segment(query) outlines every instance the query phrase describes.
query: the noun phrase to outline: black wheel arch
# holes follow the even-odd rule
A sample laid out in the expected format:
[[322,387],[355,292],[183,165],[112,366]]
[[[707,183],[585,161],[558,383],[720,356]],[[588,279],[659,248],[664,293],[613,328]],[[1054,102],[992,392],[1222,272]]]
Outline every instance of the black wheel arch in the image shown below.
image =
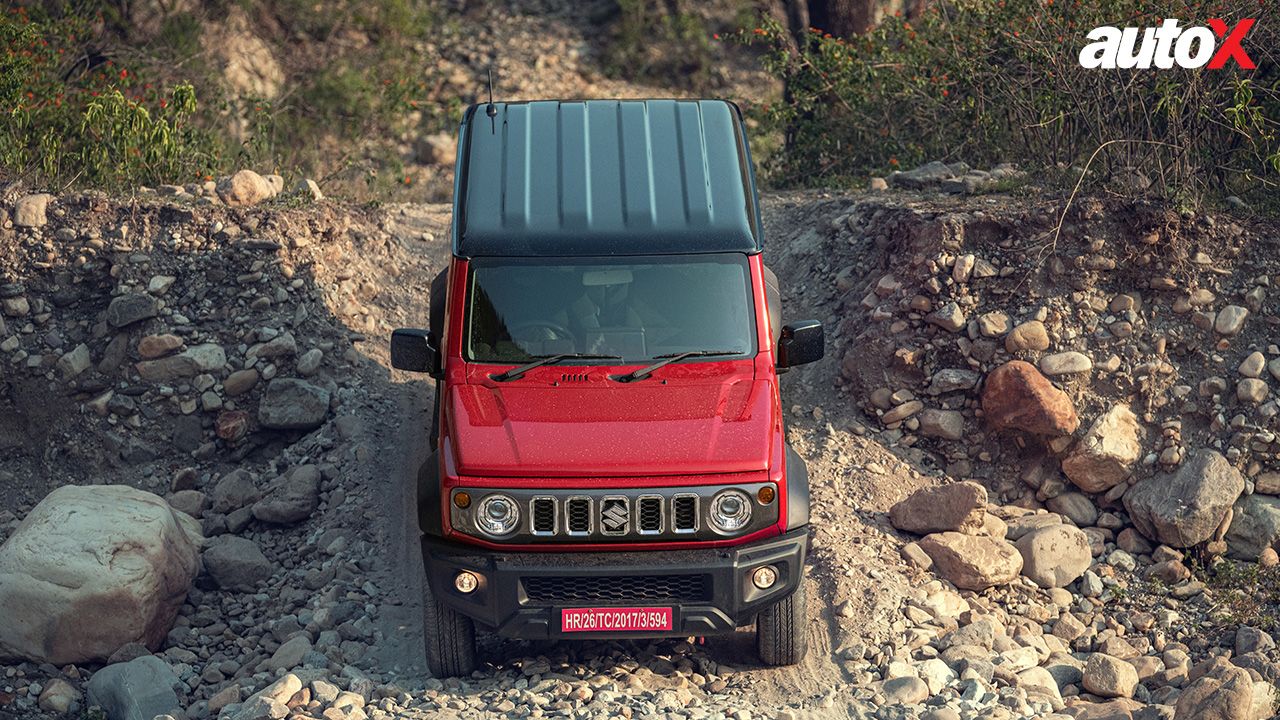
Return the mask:
[[787,529],[792,530],[809,525],[810,516],[810,491],[807,467],[802,457],[788,444],[786,448],[786,458],[785,471],[787,490]]
[[443,537],[443,528],[440,507],[440,487],[437,455],[433,451],[419,469],[417,480],[417,512],[421,531],[426,534],[438,537]]

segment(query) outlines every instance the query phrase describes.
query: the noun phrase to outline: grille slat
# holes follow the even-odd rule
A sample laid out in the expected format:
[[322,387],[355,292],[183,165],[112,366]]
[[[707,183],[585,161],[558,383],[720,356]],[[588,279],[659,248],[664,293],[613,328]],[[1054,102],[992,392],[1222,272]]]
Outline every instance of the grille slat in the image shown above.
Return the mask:
[[535,498],[532,503],[532,529],[535,534],[554,534],[556,530],[556,502],[554,498]]
[[705,575],[668,575],[664,576],[600,576],[578,577],[546,576],[525,577],[523,581],[527,601],[533,603],[577,603],[616,602],[633,604],[639,602],[709,602],[710,583]]
[[637,527],[641,533],[655,534],[662,532],[663,518],[663,499],[659,497],[649,496],[640,498],[637,504],[638,508],[638,516]]
[[591,502],[589,498],[577,497],[568,499],[566,512],[567,518],[567,531],[571,534],[588,534],[591,529]]
[[693,532],[697,530],[698,506],[698,497],[691,495],[684,495],[673,498],[672,528],[677,532]]

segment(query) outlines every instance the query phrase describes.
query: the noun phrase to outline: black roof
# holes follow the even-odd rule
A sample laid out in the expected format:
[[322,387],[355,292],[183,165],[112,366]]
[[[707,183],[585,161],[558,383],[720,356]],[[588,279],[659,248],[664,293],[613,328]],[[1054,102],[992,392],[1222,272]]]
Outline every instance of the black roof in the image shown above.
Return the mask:
[[473,105],[461,123],[454,198],[453,247],[457,256],[552,256],[760,252],[762,244],[754,177],[740,113],[735,105],[722,100],[595,100],[494,103],[495,116],[490,119],[487,104]]

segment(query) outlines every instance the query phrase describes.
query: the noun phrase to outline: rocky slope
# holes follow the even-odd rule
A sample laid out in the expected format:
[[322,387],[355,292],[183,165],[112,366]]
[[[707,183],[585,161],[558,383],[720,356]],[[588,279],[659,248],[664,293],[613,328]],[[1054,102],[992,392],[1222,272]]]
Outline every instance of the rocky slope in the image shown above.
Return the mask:
[[[815,504],[810,658],[799,669],[752,668],[747,636],[687,642],[548,644],[488,641],[481,649],[488,668],[465,680],[430,680],[422,669],[412,487],[431,387],[387,369],[384,339],[392,326],[423,324],[426,285],[446,257],[447,206],[397,206],[374,211],[324,202],[231,208],[180,195],[122,202],[91,194],[16,201],[0,219],[0,541],[32,537],[35,506],[61,485],[126,485],[165,497],[178,526],[199,526],[200,566],[167,631],[80,658],[14,645],[0,628],[0,713],[46,716],[102,705],[111,717],[128,717],[128,700],[146,697],[141,710],[202,717],[868,717],[887,718],[1176,717],[1267,718],[1278,656],[1268,627],[1274,595],[1250,613],[1229,590],[1190,574],[1226,555],[1243,568],[1275,561],[1274,403],[1267,398],[1274,304],[1266,294],[1276,267],[1270,226],[1080,199],[1057,231],[1061,205],[1002,196],[955,198],[894,192],[848,196],[805,194],[766,199],[767,259],[784,281],[785,316],[823,318],[831,335],[826,361],[785,376],[791,441],[810,463]],[[0,548],[0,586],[18,560],[35,573],[57,554],[13,551]],[[156,576],[185,577],[185,564],[155,562]],[[137,544],[121,540],[113,557],[133,557]],[[53,604],[22,608],[41,618]]]

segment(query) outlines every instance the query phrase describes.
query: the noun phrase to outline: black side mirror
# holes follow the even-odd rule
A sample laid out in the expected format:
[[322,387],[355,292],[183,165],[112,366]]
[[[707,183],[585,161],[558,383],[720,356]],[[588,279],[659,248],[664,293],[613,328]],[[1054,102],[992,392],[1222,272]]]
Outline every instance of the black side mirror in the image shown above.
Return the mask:
[[815,320],[805,320],[788,324],[783,327],[777,350],[777,367],[788,368],[814,362],[824,357],[824,330],[822,324]]
[[439,358],[438,341],[430,331],[411,328],[401,328],[393,331],[391,338],[391,361],[393,368],[415,372],[426,372],[436,375],[439,371]]

